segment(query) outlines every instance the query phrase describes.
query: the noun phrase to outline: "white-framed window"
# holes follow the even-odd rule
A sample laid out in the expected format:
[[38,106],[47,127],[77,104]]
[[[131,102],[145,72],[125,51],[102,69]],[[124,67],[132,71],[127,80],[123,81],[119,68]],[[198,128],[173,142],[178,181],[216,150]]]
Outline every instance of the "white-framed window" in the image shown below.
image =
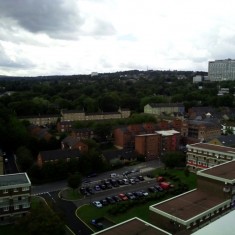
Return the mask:
[[3,211],[6,211],[4,212],[9,211],[9,207],[7,206],[3,208]]
[[22,191],[28,191],[29,189],[29,187],[24,187],[23,186]]
[[18,188],[14,188],[13,191],[14,192],[18,192]]
[[30,206],[30,204],[29,203],[25,203],[21,206],[24,208],[29,208]]
[[14,208],[14,210],[19,210],[19,205],[15,205]]
[[8,193],[8,189],[4,189],[3,191],[3,195],[4,194]]

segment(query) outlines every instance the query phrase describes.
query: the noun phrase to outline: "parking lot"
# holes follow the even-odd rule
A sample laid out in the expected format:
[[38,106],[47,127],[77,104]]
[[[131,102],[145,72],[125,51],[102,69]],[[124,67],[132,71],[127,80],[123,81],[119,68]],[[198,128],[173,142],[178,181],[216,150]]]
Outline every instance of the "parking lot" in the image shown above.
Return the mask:
[[[90,203],[98,208],[111,204],[118,203],[129,200],[137,200],[144,197],[148,197],[150,194],[159,192],[164,190],[159,185],[156,181],[157,180],[150,175],[146,176],[148,175],[143,176],[138,171],[132,172],[127,174],[117,175],[113,174],[111,178],[105,179],[101,179],[97,181],[90,182],[83,184],[80,189],[81,193],[86,197],[84,198],[90,198]],[[97,202],[100,204],[97,206]]]

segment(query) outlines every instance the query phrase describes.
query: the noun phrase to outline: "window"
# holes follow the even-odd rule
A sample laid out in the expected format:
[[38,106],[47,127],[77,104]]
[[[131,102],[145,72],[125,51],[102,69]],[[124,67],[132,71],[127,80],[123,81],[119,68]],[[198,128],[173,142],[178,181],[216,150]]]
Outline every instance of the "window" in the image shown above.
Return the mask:
[[27,204],[23,204],[23,206],[21,207],[25,208],[29,208],[30,206],[28,202]]
[[14,208],[14,210],[19,210],[19,205],[15,205]]
[[5,189],[3,190],[3,194],[5,194],[9,192],[7,191],[9,190]]
[[22,191],[29,191],[29,187],[24,187],[23,186]]
[[4,212],[9,211],[9,207],[7,206],[3,208],[3,211],[6,211]]
[[14,192],[18,192],[18,188],[14,188],[13,190]]

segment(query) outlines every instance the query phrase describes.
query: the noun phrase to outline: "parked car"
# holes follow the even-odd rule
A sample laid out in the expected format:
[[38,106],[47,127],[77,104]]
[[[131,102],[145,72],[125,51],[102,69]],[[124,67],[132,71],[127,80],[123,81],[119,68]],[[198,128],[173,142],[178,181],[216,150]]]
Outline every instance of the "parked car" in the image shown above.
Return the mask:
[[112,179],[111,178],[110,183],[111,183],[113,187],[118,187],[119,185],[117,181],[118,180]]
[[94,194],[95,193],[93,189],[90,187],[86,187],[86,191],[90,194]]
[[91,219],[91,224],[95,226],[96,228],[100,229],[100,230],[104,228],[103,222],[102,224],[99,219],[93,219],[92,221]]
[[142,190],[141,193],[142,191],[143,196],[148,196],[150,194],[146,191]]
[[112,196],[113,200],[115,200],[117,202],[121,201],[120,197],[116,196],[118,195],[113,195],[115,196]]
[[152,186],[148,188],[148,191],[152,193],[158,192],[158,190],[153,186]]
[[107,203],[114,204],[115,202],[115,201],[111,196],[107,196],[109,197],[106,197],[106,200],[109,202]]
[[129,183],[131,184],[135,184],[136,182],[134,178],[130,178],[132,179],[129,179]]
[[131,173],[134,173],[139,172],[139,169],[133,169],[132,168]]
[[103,206],[105,206],[109,204],[107,200],[106,199],[103,199],[101,200],[100,201]]
[[113,178],[117,177],[117,174],[116,173],[112,173],[111,172],[110,177]]
[[136,199],[136,197],[133,193],[129,192],[127,192],[126,195],[128,198],[128,199],[132,200]]
[[94,204],[97,208],[101,208],[102,206],[101,202],[99,201],[93,201],[93,206]]
[[124,185],[124,181],[121,179],[118,180],[119,185]]
[[111,183],[110,182],[106,182],[108,183],[105,183],[107,189],[111,189],[112,187]]
[[123,174],[123,176],[127,176],[127,175],[131,174],[131,171],[125,171]]
[[80,189],[80,193],[83,195],[87,195],[88,193],[85,187],[81,187]]
[[105,184],[102,184],[98,186],[103,190],[107,189],[106,188],[106,185]]
[[125,201],[129,199],[128,198],[125,194],[121,193],[117,196],[119,196],[121,200]]
[[99,185],[95,185],[94,188],[96,191],[100,191],[101,189]]
[[141,191],[137,191],[132,193],[134,194],[136,198],[140,198],[143,197],[143,193]]
[[154,186],[159,192],[163,191],[163,189],[160,185],[156,185]]
[[144,181],[144,177],[141,175],[140,174],[137,178],[141,181]]
[[123,179],[124,185],[128,185],[129,183],[128,179]]

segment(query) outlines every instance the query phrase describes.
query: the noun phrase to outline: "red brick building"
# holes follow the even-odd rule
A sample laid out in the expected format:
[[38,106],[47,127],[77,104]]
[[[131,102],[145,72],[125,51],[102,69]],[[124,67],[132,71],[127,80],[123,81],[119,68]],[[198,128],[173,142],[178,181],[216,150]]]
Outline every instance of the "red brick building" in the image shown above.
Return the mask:
[[161,135],[154,133],[152,134],[148,134],[136,135],[135,138],[135,151],[139,154],[144,155],[146,160],[153,160],[159,157],[161,153]]
[[135,147],[135,136],[138,135],[142,134],[146,134],[155,133],[153,132],[157,129],[156,128],[155,124],[151,123],[146,123],[144,124],[137,124],[126,126],[120,127],[115,129],[113,133],[114,139],[114,145],[118,147],[119,148],[130,148],[134,149]]
[[135,151],[139,154],[146,156],[146,160],[153,160],[159,158],[164,152],[168,152],[175,151],[179,149],[180,135],[180,133],[174,130],[167,130],[165,131],[155,131],[155,133],[149,134],[144,134],[136,135],[135,138]]

